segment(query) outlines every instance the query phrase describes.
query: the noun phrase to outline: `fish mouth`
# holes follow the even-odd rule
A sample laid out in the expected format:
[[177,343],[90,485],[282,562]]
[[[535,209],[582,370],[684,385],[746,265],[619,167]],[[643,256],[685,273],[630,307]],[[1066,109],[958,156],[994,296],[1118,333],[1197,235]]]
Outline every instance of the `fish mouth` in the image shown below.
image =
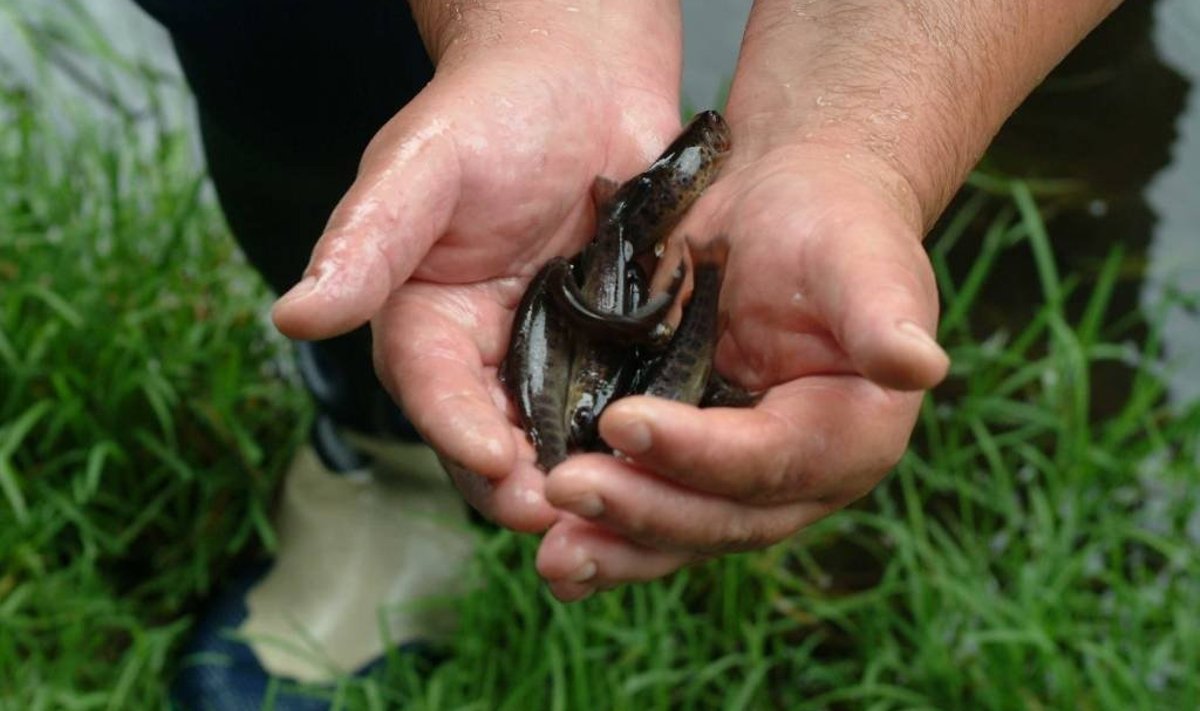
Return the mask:
[[715,156],[722,156],[731,149],[731,131],[725,119],[716,110],[708,110],[696,114],[684,127],[680,134],[665,150],[663,155],[678,153],[689,147],[700,147],[705,153]]
[[722,154],[727,153],[731,147],[731,132],[728,124],[721,114],[714,110],[708,110],[696,114],[684,131],[685,136],[695,132],[703,136],[703,142],[716,152]]

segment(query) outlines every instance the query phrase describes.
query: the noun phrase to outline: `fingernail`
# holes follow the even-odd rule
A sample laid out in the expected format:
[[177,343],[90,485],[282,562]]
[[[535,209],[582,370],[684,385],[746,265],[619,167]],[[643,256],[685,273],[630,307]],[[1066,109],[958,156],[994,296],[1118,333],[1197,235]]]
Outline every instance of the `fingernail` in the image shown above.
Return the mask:
[[604,510],[604,505],[599,495],[593,492],[589,492],[573,500],[565,505],[568,510],[575,514],[585,518],[595,518],[601,515]]
[[316,276],[310,275],[305,277],[277,300],[277,304],[289,303],[303,298],[313,292],[317,284],[317,280]]
[[652,443],[651,432],[645,421],[641,419],[633,419],[627,423],[614,429],[609,436],[609,444],[615,449],[626,454],[640,454],[649,450]]
[[568,577],[569,581],[576,583],[584,583],[594,578],[597,573],[597,566],[595,562],[589,560],[573,571]]
[[913,340],[921,344],[922,347],[935,353],[941,357],[945,355],[944,351],[932,336],[916,323],[909,320],[902,320],[897,323],[897,329]]

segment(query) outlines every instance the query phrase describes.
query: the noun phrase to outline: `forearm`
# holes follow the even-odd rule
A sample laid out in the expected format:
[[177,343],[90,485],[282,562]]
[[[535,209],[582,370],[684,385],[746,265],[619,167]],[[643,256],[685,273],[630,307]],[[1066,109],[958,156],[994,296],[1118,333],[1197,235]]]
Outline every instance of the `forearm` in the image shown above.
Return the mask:
[[499,62],[508,54],[547,50],[581,59],[600,58],[618,68],[634,87],[660,91],[662,85],[678,84],[681,67],[682,25],[678,0],[498,0],[484,3],[477,0],[410,0],[414,18],[430,55],[439,68],[470,60],[482,51]]
[[830,145],[852,157],[892,169],[898,178],[889,188],[907,206],[915,223],[927,228],[936,218],[1008,115],[1064,55],[1117,5],[1117,0],[766,0],[757,0],[752,11],[730,99],[729,114],[736,140],[753,158],[785,146],[814,142]]

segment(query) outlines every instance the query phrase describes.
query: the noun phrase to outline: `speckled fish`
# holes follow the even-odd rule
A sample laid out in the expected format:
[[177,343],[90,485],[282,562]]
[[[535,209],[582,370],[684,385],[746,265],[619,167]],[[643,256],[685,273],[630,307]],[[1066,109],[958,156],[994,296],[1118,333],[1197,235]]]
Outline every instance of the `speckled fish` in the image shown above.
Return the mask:
[[[620,315],[629,313],[623,298],[628,263],[662,243],[699,196],[715,179],[730,149],[730,131],[724,119],[716,111],[705,111],[694,117],[677,137],[648,169],[618,187],[600,178],[593,191],[599,207],[596,236],[579,258],[583,284],[577,291],[590,311]],[[577,299],[576,295],[567,295],[568,301]]]
[[[698,114],[648,169],[619,187],[600,216],[596,238],[581,257],[582,285],[575,293],[563,293],[561,301],[568,304],[577,299],[579,308],[574,309],[573,320],[595,320],[611,313],[615,319],[627,316],[639,305],[626,303],[626,286],[634,259],[661,244],[705,188],[714,180],[730,147],[728,126],[718,113],[710,111]],[[595,424],[607,403],[629,391],[636,369],[631,350],[604,339],[579,335],[574,341],[566,420],[572,445],[587,450],[600,443]]]
[[530,283],[517,309],[512,327],[509,348],[501,370],[502,380],[514,399],[523,426],[537,452],[538,467],[547,472],[567,457],[567,432],[564,419],[570,363],[570,333],[561,313],[554,306],[547,292],[547,275],[567,264],[566,258],[558,257],[547,262]]
[[636,263],[627,264],[625,303],[630,310],[624,314],[606,313],[592,308],[576,283],[569,263],[558,263],[547,276],[547,289],[559,309],[577,331],[595,339],[629,345],[665,345],[674,331],[666,319],[682,288],[686,271],[682,261],[672,276],[672,281],[665,291],[648,298],[642,290],[647,286],[645,277]]
[[[567,409],[565,413],[569,447],[591,451],[603,445],[598,433],[598,417],[608,403],[628,392],[637,373],[636,350],[594,335],[595,331],[584,330],[573,333],[571,371],[567,394]],[[634,306],[635,312],[647,308],[648,282],[642,269],[632,261],[628,266],[624,295],[625,301]],[[683,283],[680,275],[675,290]],[[573,320],[564,316],[568,322]],[[581,362],[584,369],[579,369]]]
[[730,129],[718,111],[706,111],[696,115],[684,128],[682,132],[647,170],[622,185],[613,197],[609,218],[623,227],[622,237],[629,242],[633,255],[642,254],[659,244],[667,237],[702,192],[713,182],[730,150]]
[[718,407],[741,408],[751,407],[758,403],[763,396],[759,393],[754,393],[728,381],[714,369],[710,374],[702,399],[699,403],[700,407]]
[[705,247],[693,250],[693,293],[684,308],[680,323],[666,350],[639,379],[639,389],[642,394],[660,397],[695,405],[700,403],[709,382],[719,329],[719,300],[724,268],[728,252],[728,241],[726,237],[719,237]]

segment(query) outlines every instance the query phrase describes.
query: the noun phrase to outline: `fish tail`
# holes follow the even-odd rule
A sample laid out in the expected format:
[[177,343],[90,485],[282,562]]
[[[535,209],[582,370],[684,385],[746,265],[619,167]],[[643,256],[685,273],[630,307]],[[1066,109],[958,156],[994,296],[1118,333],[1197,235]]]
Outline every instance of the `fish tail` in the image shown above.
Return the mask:
[[723,272],[728,259],[728,255],[730,247],[730,241],[727,235],[721,234],[703,244],[697,244],[693,238],[688,237],[687,242],[693,263],[697,267],[703,265],[713,265]]

